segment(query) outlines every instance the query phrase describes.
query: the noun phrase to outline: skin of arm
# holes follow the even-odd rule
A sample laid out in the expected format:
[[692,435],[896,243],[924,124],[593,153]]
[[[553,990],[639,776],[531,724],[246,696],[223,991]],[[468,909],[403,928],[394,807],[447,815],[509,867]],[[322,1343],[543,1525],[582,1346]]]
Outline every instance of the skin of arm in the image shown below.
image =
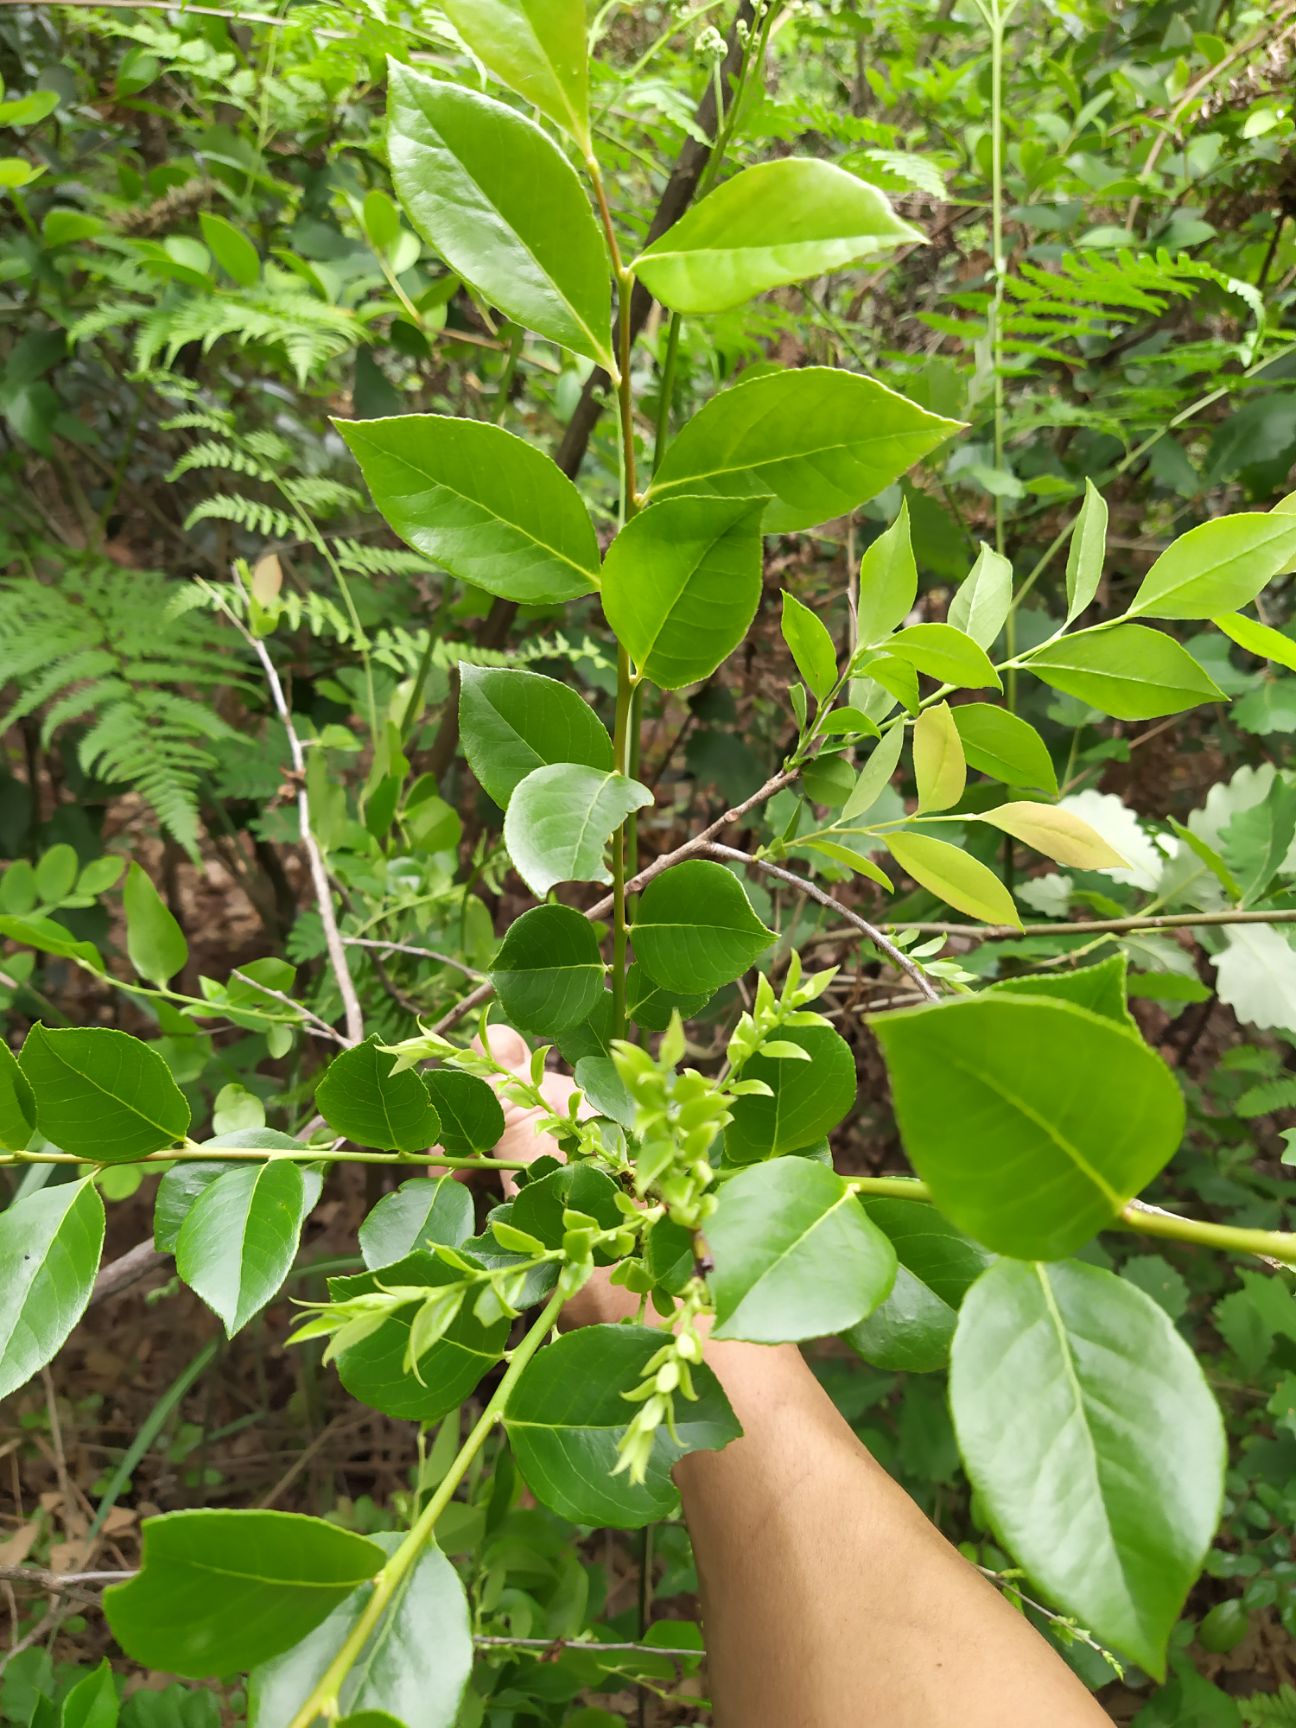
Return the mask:
[[[862,1446],[793,1346],[711,1341],[705,1352],[742,1425],[744,1436],[718,1452],[697,1452],[680,1461],[675,1472],[697,1561],[716,1728],[1097,1728],[1111,1720],[1042,1636],[957,1552]],[[568,1305],[565,1324],[614,1322],[637,1314],[638,1298],[610,1283],[603,1271]],[[518,1159],[559,1152],[551,1137],[535,1133],[534,1110],[507,1104],[499,1156]],[[491,1052],[506,1066],[525,1073],[530,1053],[517,1033],[492,1027]],[[575,1083],[555,1074],[543,1083],[551,1104],[564,1109]]]

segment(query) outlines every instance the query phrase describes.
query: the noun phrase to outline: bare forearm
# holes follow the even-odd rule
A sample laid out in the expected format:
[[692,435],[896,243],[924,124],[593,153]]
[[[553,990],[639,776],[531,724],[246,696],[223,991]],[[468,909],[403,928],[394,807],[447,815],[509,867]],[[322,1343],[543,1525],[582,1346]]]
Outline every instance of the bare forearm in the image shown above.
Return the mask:
[[1096,1728],[1108,1719],[1048,1645],[944,1539],[855,1439],[794,1348],[712,1343],[707,1354],[744,1426],[745,1437],[719,1453],[695,1453],[676,1470],[698,1563],[717,1728],[837,1728],[852,1722],[886,1723],[886,1728],[1040,1728]]

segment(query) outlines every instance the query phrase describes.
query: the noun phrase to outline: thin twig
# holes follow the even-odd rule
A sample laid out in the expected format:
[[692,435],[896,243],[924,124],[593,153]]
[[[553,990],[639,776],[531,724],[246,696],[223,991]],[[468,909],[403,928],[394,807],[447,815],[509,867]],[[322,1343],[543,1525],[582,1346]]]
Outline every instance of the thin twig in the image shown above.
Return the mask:
[[256,655],[264,670],[274,706],[286,733],[297,787],[297,800],[301,838],[307,856],[330,964],[342,1000],[347,1035],[340,1041],[349,1046],[361,1043],[364,1037],[363,1017],[337,924],[331,889],[322,852],[311,828],[305,757],[277,671],[263,641],[253,635],[231,610],[227,612]]
[[480,980],[484,975],[477,969],[452,956],[428,948],[396,941],[343,935],[342,939],[343,945],[371,949],[386,953],[396,953],[419,958],[425,958],[454,969],[469,977]]
[[1149,930],[1184,929],[1255,924],[1287,924],[1296,922],[1296,909],[1274,910],[1231,910],[1217,912],[1136,916],[1104,920],[1008,925],[983,925],[948,922],[909,921],[896,923],[891,927],[928,935],[966,936],[979,941],[1074,934],[1081,935],[1123,934]]
[[320,1016],[285,993],[262,983],[235,967],[230,974],[258,991],[277,1000],[294,1011],[298,1015],[303,1017],[323,1035],[346,1048],[350,1047],[351,1041],[338,1032]]
[[816,884],[771,862],[727,846],[709,843],[703,849],[705,856],[739,864],[771,876],[793,887],[800,893],[842,917],[864,935],[902,971],[907,975],[928,1001],[940,1001],[940,994],[918,965],[878,929],[851,909],[844,906]]

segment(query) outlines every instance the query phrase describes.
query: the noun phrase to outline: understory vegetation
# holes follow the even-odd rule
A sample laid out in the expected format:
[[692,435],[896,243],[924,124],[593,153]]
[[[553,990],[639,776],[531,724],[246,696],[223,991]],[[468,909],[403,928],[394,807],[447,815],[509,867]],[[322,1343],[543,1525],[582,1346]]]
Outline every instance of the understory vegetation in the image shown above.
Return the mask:
[[[0,1724],[29,1728],[393,1728],[654,1728],[711,1721],[696,1572],[670,1467],[739,1433],[702,1336],[799,1344],[848,1423],[942,1530],[1060,1650],[1116,1722],[1142,1728],[1278,1728],[1296,1723],[1296,761],[1296,162],[1295,0],[787,0],[473,0],[114,6],[63,0],[0,7]],[[596,1274],[638,1297],[638,1321],[557,1331],[562,1305]],[[499,1160],[505,1105],[534,1109],[564,1156]],[[522,1073],[489,1055],[488,1024],[515,1028],[534,1054]]]

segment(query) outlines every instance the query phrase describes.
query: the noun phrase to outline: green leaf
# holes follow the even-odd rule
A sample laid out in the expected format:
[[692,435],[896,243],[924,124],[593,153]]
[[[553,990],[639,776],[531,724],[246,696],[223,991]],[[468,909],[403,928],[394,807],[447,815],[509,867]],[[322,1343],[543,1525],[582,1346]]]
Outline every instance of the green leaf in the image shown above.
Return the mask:
[[244,288],[255,287],[260,279],[261,270],[260,259],[256,248],[249,239],[224,217],[205,211],[200,211],[199,218],[203,239],[218,264],[235,283]]
[[59,1728],[115,1728],[121,1713],[116,1684],[108,1659],[104,1657],[99,1666],[73,1687],[64,1698],[59,1715]]
[[1019,995],[1042,996],[1070,1002],[1108,1019],[1130,1032],[1141,1036],[1137,1024],[1127,1007],[1127,955],[1117,953],[1094,965],[1067,971],[1055,971],[999,980],[986,987],[991,993]]
[[1063,865],[1088,870],[1103,870],[1129,867],[1129,861],[1119,853],[1089,824],[1069,810],[1053,805],[1021,800],[979,813],[976,819],[995,827]]
[[131,964],[142,977],[162,989],[184,967],[188,958],[188,945],[180,926],[148,876],[137,862],[131,861],[123,889],[127,950]]
[[961,688],[1002,687],[1000,679],[982,647],[963,631],[943,623],[921,623],[903,628],[891,638],[888,644],[889,652],[904,659],[919,672],[938,680]]
[[954,845],[922,834],[896,830],[881,837],[898,864],[921,886],[956,909],[977,920],[994,925],[1020,926],[1021,920],[1010,892],[989,868]]
[[991,1250],[1022,1258],[1058,1259],[1076,1251],[1117,1214],[1173,1156],[1184,1130],[1184,1101],[1173,1075],[1151,1050],[1119,1025],[1066,1001],[985,994],[915,1010],[901,1010],[872,1019],[890,1073],[897,1119],[906,1152],[942,1214]]
[[643,675],[663,689],[677,689],[708,677],[744,638],[759,603],[761,584],[761,516],[767,501],[762,498],[695,498],[673,497],[636,516],[622,529],[608,550],[603,569],[603,604],[608,623]]
[[104,1205],[91,1182],[83,1181],[41,1188],[0,1212],[0,1400],[8,1397],[53,1358],[80,1318],[90,1298],[102,1248],[105,1225]]
[[946,811],[956,805],[963,796],[966,784],[966,761],[959,732],[948,704],[941,702],[920,713],[913,730],[913,754],[917,793],[917,811],[921,813]]
[[771,1058],[757,1053],[741,1067],[742,1080],[758,1080],[769,1086],[771,1096],[751,1095],[735,1099],[731,1107],[732,1119],[725,1132],[726,1157],[737,1163],[798,1150],[816,1144],[849,1113],[856,1098],[855,1060],[848,1044],[829,1026],[808,1026],[788,1029],[780,1034],[782,1040],[806,1052],[809,1060]]
[[1296,642],[1276,629],[1240,614],[1214,616],[1211,620],[1215,627],[1248,652],[1296,671]]
[[1034,650],[1025,663],[1028,670],[1044,682],[1118,719],[1148,719],[1179,712],[1209,701],[1225,700],[1225,695],[1186,650],[1169,635],[1140,624],[1121,624],[1095,633],[1084,632]]
[[1066,568],[1066,591],[1068,599],[1067,624],[1071,623],[1093,600],[1102,577],[1108,520],[1108,506],[1091,481],[1086,478],[1084,499],[1072,533]]
[[[1164,1676],[1166,1641],[1211,1543],[1220,1514],[1226,1453],[1222,1421],[1196,1360],[1168,1317],[1149,1296],[1110,1273],[1080,1262],[1043,1266],[1003,1261],[985,1271],[964,1300],[953,1347],[950,1392],[957,1438],[971,1480],[1001,1540],[1044,1592],[1100,1640],[1133,1658],[1157,1678]],[[1023,1389],[1048,1387],[1048,1399],[1023,1399]]]
[[878,1198],[865,1203],[869,1219],[890,1238],[898,1259],[895,1283],[884,1301],[868,1316],[842,1334],[846,1342],[868,1363],[887,1372],[932,1372],[946,1367],[962,1297],[993,1258],[925,1202],[896,1198]]
[[541,449],[492,424],[434,414],[333,422],[358,463],[378,509],[400,538],[457,578],[500,597],[523,604],[554,604],[594,590],[600,581],[597,542],[587,510],[573,484]]
[[492,73],[571,136],[587,157],[592,152],[588,108],[588,81],[585,10],[581,0],[446,0],[445,12],[470,50]]
[[333,1131],[360,1146],[388,1151],[423,1152],[437,1143],[441,1124],[421,1074],[412,1070],[392,1073],[396,1057],[380,1049],[376,1036],[334,1058],[316,1088],[315,1106]]
[[[421,1724],[421,1728],[452,1728],[471,1669],[473,1650],[468,1603],[455,1567],[434,1544],[423,1549],[343,1683],[337,1700],[348,1721],[357,1721],[357,1713],[388,1712],[386,1720]],[[342,1646],[364,1606],[369,1593],[363,1586],[345,1599],[297,1645],[252,1672],[248,1693],[248,1728],[287,1728]],[[397,1531],[375,1534],[373,1542],[390,1558],[402,1539]]]
[[1243,513],[1217,518],[1198,525],[1180,537],[1155,561],[1135,596],[1128,615],[1176,619],[1202,619],[1237,610],[1250,603],[1273,578],[1296,568],[1296,516],[1276,511]]
[[810,158],[783,158],[744,169],[706,196],[634,260],[631,267],[656,298],[674,311],[689,313],[724,311],[766,290],[860,262],[903,244],[922,243],[922,233],[896,217],[884,195],[833,164]]
[[[903,705],[910,715],[916,716],[920,706],[920,698],[917,672],[910,661],[893,654],[866,654],[856,663],[855,670],[859,676],[875,683]],[[876,711],[884,715],[889,709],[889,704]]]
[[972,570],[956,591],[948,610],[947,624],[963,631],[987,651],[997,639],[1007,618],[1012,601],[1013,575],[1011,562],[983,541]]
[[591,1014],[603,994],[604,967],[595,933],[588,920],[572,908],[547,904],[526,912],[510,926],[499,949],[491,976],[505,1014],[519,1029],[548,1037],[579,1024]]
[[799,673],[815,697],[822,702],[836,683],[838,675],[836,649],[830,634],[815,612],[785,591],[782,595],[781,631]]
[[113,1028],[48,1028],[38,1022],[29,1032],[20,1057],[21,1068],[35,1095],[38,1129],[58,1147],[94,1163],[137,1159],[183,1140],[190,1124],[190,1109],[164,1060],[154,1049]]
[[[562,1167],[539,1179],[526,1184],[507,1208],[507,1223],[534,1238],[545,1248],[561,1248],[565,1234],[564,1211],[574,1211],[590,1216],[601,1229],[614,1229],[624,1223],[617,1202],[617,1185],[602,1171],[585,1163]],[[500,1207],[496,1212],[502,1215],[505,1209]]]
[[173,1253],[186,1217],[202,1191],[232,1168],[227,1161],[208,1161],[187,1161],[174,1164],[165,1170],[159,1183],[154,1206],[153,1247],[160,1252]]
[[912,548],[908,502],[904,501],[895,522],[868,547],[861,559],[857,608],[860,643],[881,643],[903,622],[913,606],[917,592],[917,568]]
[[[711,399],[679,430],[654,475],[648,496],[651,503],[670,495],[716,494],[738,498],[773,493],[764,521],[765,532],[779,533],[808,528],[843,514],[872,499],[960,428],[960,423],[927,412],[872,379],[832,368],[805,367],[744,379]],[[913,602],[909,601],[881,633],[889,631]]]
[[503,1111],[494,1088],[484,1079],[451,1069],[441,1069],[424,1074],[423,1078],[440,1118],[442,1146],[449,1156],[466,1157],[490,1151],[503,1136],[505,1127]]
[[533,770],[550,763],[574,763],[609,771],[613,761],[612,743],[604,726],[577,692],[557,680],[522,670],[477,667],[460,663],[459,730],[470,767],[481,786],[501,808],[506,808],[514,788]]
[[795,1341],[843,1331],[864,1318],[886,1298],[895,1277],[896,1255],[887,1237],[869,1220],[847,1182],[826,1166],[804,1158],[779,1158],[740,1173],[723,1184],[716,1209],[706,1224],[706,1237],[715,1265],[710,1281],[716,1309],[715,1336],[764,1343]]
[[414,227],[430,241],[455,273],[515,322],[616,372],[611,346],[610,266],[606,247],[582,184],[562,152],[535,123],[500,102],[389,62],[388,144],[393,186]]
[[26,1150],[36,1126],[35,1098],[30,1085],[8,1045],[0,1039],[0,1149],[13,1152]]
[[1015,714],[989,703],[958,704],[952,711],[968,764],[975,769],[1007,785],[1042,789],[1056,795],[1058,790],[1056,773],[1046,745],[1035,728]]
[[841,820],[853,821],[867,814],[889,784],[899,762],[905,738],[904,727],[897,725],[884,734],[870,755],[842,811]]
[[[26,947],[57,956],[73,959],[91,971],[102,974],[105,970],[102,958],[92,943],[75,939],[64,926],[53,919],[41,916],[27,918],[0,916],[0,935]],[[12,875],[14,865],[5,877]]]
[[678,1012],[684,1022],[694,1018],[707,1006],[711,992],[702,991],[684,994],[664,989],[650,978],[640,962],[634,961],[627,975],[627,1014],[636,1024],[648,1030],[662,1032],[667,1029],[673,1013]]
[[[435,1422],[459,1406],[501,1357],[507,1341],[510,1321],[504,1316],[485,1327],[466,1304],[437,1339],[417,1358],[417,1375],[406,1368],[412,1319],[417,1310],[412,1304],[396,1313],[365,1338],[341,1350],[335,1358],[342,1386],[363,1404],[398,1420]],[[462,1274],[429,1252],[415,1251],[398,1261],[370,1272],[328,1280],[331,1299],[341,1302],[385,1287],[416,1286],[430,1290],[461,1282]]]
[[185,1217],[175,1244],[177,1273],[223,1321],[227,1336],[233,1336],[276,1295],[292,1266],[309,1204],[302,1172],[294,1161],[284,1159],[232,1169],[203,1188]]
[[676,1399],[676,1439],[663,1427],[657,1434],[644,1483],[632,1483],[626,1473],[615,1474],[618,1444],[636,1409],[622,1395],[640,1384],[646,1363],[663,1345],[662,1331],[633,1325],[593,1325],[566,1334],[537,1353],[518,1380],[503,1421],[518,1465],[535,1496],[561,1517],[582,1524],[632,1529],[671,1515],[679,1508],[679,1497],[670,1476],[671,1466],[690,1451],[719,1449],[740,1435],[740,1427],[714,1375],[705,1365],[691,1369],[697,1400]]
[[380,1569],[386,1556],[375,1544],[323,1519],[272,1511],[244,1510],[188,1510],[144,1520],[141,1570],[132,1580],[105,1590],[104,1609],[113,1634],[126,1653],[144,1667],[194,1678],[219,1677],[246,1670],[286,1650],[324,1620],[337,1604]]
[[449,1174],[435,1179],[417,1178],[409,1180],[379,1200],[359,1227],[359,1243],[364,1263],[371,1270],[387,1267],[434,1242],[457,1248],[473,1233],[474,1219],[472,1196],[467,1187]]
[[824,839],[818,838],[797,843],[798,850],[816,853],[872,881],[889,892],[893,891],[894,886],[889,877],[868,856],[848,845]]
[[619,773],[560,762],[535,769],[515,787],[505,816],[504,837],[513,865],[535,895],[542,897],[559,882],[584,881],[606,884],[612,880],[603,858],[608,842],[630,813],[652,804],[653,796],[647,787]]
[[633,927],[634,950],[646,973],[664,988],[686,994],[701,992],[709,994],[743,974],[775,939],[775,933],[765,927],[755,913],[739,880],[720,863],[691,859],[673,867],[649,883],[639,903]]

